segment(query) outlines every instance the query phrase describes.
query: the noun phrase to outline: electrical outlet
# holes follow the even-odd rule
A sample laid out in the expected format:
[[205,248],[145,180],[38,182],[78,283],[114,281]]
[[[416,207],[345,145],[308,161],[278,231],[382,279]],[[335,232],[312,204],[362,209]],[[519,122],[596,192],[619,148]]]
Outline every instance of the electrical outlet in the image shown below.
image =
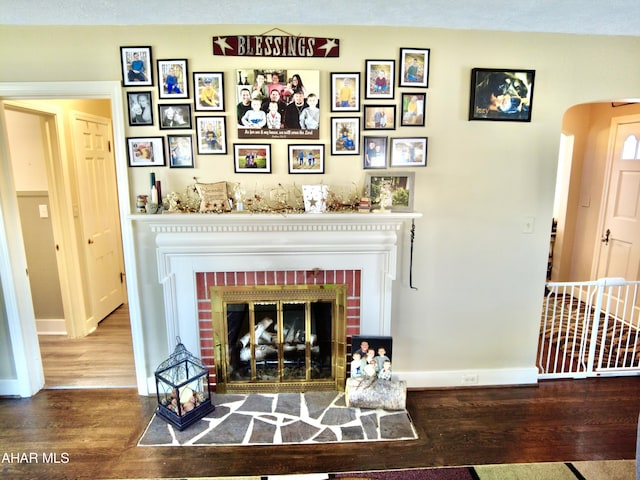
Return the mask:
[[478,374],[473,373],[469,373],[467,374],[463,374],[462,377],[461,384],[464,385],[477,385],[479,381],[479,377]]

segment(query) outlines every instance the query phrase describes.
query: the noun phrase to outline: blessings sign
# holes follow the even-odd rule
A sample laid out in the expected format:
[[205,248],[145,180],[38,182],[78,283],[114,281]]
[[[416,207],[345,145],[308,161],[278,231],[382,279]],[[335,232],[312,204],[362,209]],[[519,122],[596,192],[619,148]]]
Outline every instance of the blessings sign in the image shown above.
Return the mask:
[[247,56],[270,57],[339,57],[339,39],[319,37],[256,35],[238,35],[236,36],[219,36],[213,37],[213,54],[224,56]]

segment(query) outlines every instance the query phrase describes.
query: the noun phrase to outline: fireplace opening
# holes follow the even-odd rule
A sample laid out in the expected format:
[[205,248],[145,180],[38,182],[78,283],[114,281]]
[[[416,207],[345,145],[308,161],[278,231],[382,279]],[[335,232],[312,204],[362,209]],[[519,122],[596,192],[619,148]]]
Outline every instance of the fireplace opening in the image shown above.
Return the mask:
[[268,286],[212,287],[211,292],[213,331],[216,361],[217,391],[244,393],[257,391],[274,392],[344,389],[346,354],[345,302],[347,285],[299,285],[295,286]]

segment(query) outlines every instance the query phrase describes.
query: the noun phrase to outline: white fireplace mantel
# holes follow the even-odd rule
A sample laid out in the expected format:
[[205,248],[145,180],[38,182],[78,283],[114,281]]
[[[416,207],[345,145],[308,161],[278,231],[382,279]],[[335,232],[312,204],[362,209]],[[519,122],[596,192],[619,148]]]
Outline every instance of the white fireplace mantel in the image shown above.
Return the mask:
[[391,325],[392,281],[396,278],[400,235],[409,232],[407,227],[413,219],[421,217],[421,213],[409,212],[386,213],[264,214],[188,214],[132,215],[131,219],[137,222],[147,223],[156,236],[156,248],[159,280],[163,286],[167,333],[170,352],[175,338],[179,336],[188,351],[198,351],[199,340],[195,272],[294,270],[323,270],[348,269],[361,270],[361,333],[371,335],[390,335]]
[[234,213],[228,214],[174,214],[152,215],[131,215],[131,218],[139,222],[149,223],[154,232],[161,233],[213,232],[212,233],[241,231],[246,232],[319,231],[399,231],[407,221],[421,217],[422,213],[412,212],[387,212],[364,214],[359,213],[283,214]]

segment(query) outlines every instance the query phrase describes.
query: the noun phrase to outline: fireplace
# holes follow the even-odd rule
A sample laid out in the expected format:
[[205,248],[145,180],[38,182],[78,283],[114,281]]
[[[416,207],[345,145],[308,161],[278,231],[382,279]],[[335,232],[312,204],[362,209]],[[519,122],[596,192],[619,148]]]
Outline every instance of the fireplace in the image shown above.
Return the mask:
[[345,382],[346,339],[345,314],[347,285],[298,285],[231,287],[211,287],[212,320],[217,372],[217,392],[227,392],[337,390],[342,390]]
[[[402,212],[381,214],[302,214],[280,215],[267,214],[181,215],[149,215],[142,219],[155,234],[159,279],[163,287],[167,345],[167,352],[171,352],[177,336],[189,351],[201,353],[201,360],[212,369],[213,389],[219,382],[222,389],[235,388],[229,383],[228,360],[214,344],[214,313],[212,309],[211,288],[246,287],[255,290],[260,286],[303,286],[344,285],[344,323],[332,329],[344,330],[345,339],[352,335],[391,335],[391,307],[393,282],[402,270],[396,266],[407,261],[409,234],[406,223],[420,214]],[[339,383],[343,381],[338,356],[347,361],[337,345],[331,368],[339,374],[329,379],[310,378],[304,389],[320,388],[322,383]],[[255,365],[249,365],[254,381],[257,374]],[[260,388],[278,390],[279,386],[271,384]],[[399,280],[407,284],[408,269],[404,269],[405,275]],[[305,357],[314,346],[305,344]],[[343,340],[336,337],[333,341],[339,345]],[[282,375],[283,366],[280,362],[278,375]],[[289,381],[284,381],[288,388],[292,388]]]

